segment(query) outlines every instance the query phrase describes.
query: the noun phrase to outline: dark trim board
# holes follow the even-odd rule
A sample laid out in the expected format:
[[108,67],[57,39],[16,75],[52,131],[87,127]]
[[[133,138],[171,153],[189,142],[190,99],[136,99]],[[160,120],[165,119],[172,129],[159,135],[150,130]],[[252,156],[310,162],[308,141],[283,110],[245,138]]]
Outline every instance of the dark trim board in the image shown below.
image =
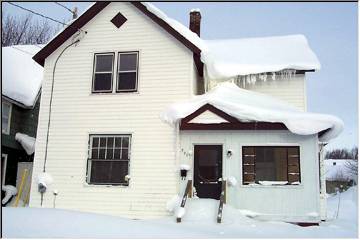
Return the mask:
[[[274,122],[276,123],[266,122],[241,122],[235,118],[215,107],[210,104],[205,104],[197,110],[191,114],[181,120],[180,126],[180,130],[289,130],[283,123]],[[193,119],[201,114],[206,111],[209,111],[228,121],[227,123],[204,124],[198,123],[188,123]]]

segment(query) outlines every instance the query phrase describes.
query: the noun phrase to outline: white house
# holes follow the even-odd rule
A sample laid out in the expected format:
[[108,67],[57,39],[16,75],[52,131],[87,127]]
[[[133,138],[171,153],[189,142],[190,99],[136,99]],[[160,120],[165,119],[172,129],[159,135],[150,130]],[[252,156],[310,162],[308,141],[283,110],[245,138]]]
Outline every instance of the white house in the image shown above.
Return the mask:
[[[97,2],[49,42],[33,59],[45,68],[35,155],[34,171],[30,205],[34,207],[52,207],[54,200],[53,190],[57,190],[56,207],[138,218],[152,218],[168,215],[164,205],[176,194],[182,195],[187,184],[198,197],[220,199],[222,181],[227,180],[233,184],[225,188],[226,204],[258,213],[260,218],[301,223],[318,223],[324,216],[324,180],[319,155],[322,144],[337,136],[342,131],[342,122],[335,117],[305,112],[306,108],[305,73],[320,69],[319,63],[303,35],[263,38],[208,41],[200,38],[200,11],[190,11],[190,30],[148,3],[132,2]],[[43,172],[50,174],[54,181],[43,194],[38,193],[37,176]],[[180,177],[180,167],[189,170],[186,176]]]

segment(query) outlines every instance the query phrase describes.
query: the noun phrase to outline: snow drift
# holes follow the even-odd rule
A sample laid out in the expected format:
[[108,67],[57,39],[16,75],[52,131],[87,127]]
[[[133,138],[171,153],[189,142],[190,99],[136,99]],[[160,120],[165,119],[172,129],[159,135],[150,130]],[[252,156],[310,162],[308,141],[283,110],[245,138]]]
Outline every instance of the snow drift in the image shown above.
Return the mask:
[[210,104],[243,122],[255,121],[268,122],[279,122],[284,124],[292,133],[302,135],[312,135],[328,129],[328,131],[320,137],[319,141],[327,141],[339,135],[343,128],[343,121],[336,117],[329,115],[312,113],[301,111],[290,105],[284,102],[269,96],[240,88],[232,83],[225,82],[219,85],[207,93],[199,96],[195,96],[191,99],[183,102],[176,103],[170,106],[160,115],[161,119],[173,125],[206,104]]
[[7,97],[18,102],[19,102],[28,107],[33,107],[37,98],[42,83],[43,75],[43,68],[31,58],[40,50],[41,46],[33,45],[14,45],[16,46],[2,47],[2,56],[4,61],[2,61],[2,94]]

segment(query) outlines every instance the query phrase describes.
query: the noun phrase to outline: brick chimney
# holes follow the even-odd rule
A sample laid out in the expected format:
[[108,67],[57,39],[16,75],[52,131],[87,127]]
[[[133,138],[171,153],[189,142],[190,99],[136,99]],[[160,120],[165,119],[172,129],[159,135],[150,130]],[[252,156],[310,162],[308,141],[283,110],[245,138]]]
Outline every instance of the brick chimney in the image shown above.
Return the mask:
[[190,11],[190,15],[189,28],[190,30],[195,33],[200,37],[200,30],[201,18],[201,14],[199,9],[193,9]]

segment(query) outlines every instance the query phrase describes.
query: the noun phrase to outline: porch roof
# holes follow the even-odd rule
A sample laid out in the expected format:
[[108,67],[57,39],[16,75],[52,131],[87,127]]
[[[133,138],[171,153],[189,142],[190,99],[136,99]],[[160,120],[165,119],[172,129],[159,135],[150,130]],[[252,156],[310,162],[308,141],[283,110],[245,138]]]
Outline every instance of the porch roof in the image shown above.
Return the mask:
[[[338,136],[343,129],[343,121],[336,117],[331,115],[304,112],[284,102],[269,96],[240,88],[232,83],[223,83],[207,93],[199,96],[195,96],[191,99],[186,101],[175,103],[162,112],[160,117],[166,122],[172,125],[178,124],[182,120],[195,112],[205,105],[208,104],[222,111],[242,123],[273,123],[285,125],[288,130],[295,134],[306,135],[319,134],[319,140],[325,142]],[[205,121],[203,124],[207,124]]]

